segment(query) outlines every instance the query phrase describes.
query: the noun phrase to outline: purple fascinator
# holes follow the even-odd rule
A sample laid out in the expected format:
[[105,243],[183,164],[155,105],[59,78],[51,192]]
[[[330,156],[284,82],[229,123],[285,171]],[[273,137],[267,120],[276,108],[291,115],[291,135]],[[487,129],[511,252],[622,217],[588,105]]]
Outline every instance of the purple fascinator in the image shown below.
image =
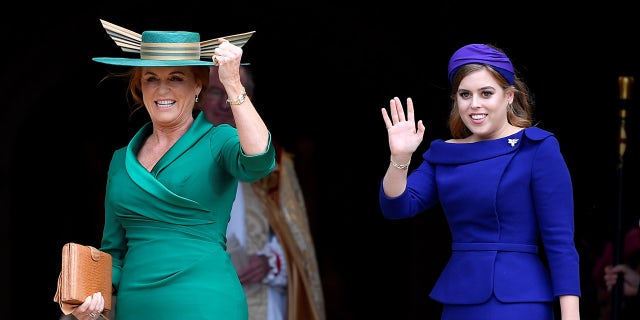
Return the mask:
[[503,52],[484,44],[470,44],[460,48],[454,53],[450,59],[448,67],[448,78],[452,84],[454,75],[459,68],[464,65],[473,63],[490,65],[492,67],[502,75],[510,84],[514,84],[514,69],[510,60]]

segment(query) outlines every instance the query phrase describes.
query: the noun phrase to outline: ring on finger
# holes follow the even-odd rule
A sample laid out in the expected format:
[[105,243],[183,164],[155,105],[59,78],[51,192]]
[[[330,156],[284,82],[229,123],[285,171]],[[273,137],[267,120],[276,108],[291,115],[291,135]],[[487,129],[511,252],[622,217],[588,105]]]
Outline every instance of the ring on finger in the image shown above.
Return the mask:
[[90,315],[89,316],[92,318],[98,317],[96,316],[99,315],[94,312],[92,312],[88,314]]
[[217,56],[215,55],[214,54],[213,59],[214,65],[219,65],[219,61]]

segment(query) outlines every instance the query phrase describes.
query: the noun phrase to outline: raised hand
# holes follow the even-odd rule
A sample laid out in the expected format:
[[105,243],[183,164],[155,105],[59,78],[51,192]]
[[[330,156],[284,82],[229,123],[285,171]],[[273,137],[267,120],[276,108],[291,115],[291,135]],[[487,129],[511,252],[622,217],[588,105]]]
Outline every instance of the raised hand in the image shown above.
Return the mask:
[[215,65],[219,67],[219,74],[220,80],[225,86],[236,83],[240,83],[239,69],[243,52],[242,48],[235,45],[224,38],[219,39],[220,44],[214,51],[213,60]]
[[417,129],[414,114],[414,106],[411,98],[407,98],[407,113],[405,114],[401,101],[398,97],[394,97],[389,104],[389,114],[385,108],[381,109],[383,119],[387,128],[389,143],[391,154],[394,158],[398,157],[397,161],[404,161],[410,159],[411,154],[415,151],[422,141],[424,135],[425,127],[421,119],[417,123]]

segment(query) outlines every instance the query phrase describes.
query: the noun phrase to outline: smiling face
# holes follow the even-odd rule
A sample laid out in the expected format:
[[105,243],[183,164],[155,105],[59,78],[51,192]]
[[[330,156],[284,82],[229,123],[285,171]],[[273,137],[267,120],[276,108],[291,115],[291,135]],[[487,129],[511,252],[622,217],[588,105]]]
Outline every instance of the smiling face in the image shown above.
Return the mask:
[[154,123],[163,124],[169,124],[184,121],[191,118],[195,102],[195,98],[200,92],[202,88],[202,84],[197,81],[192,69],[189,67],[143,67],[141,74],[141,90],[145,107]]
[[464,124],[473,133],[468,138],[469,141],[476,141],[501,138],[512,132],[513,127],[508,123],[507,112],[509,105],[513,100],[513,91],[504,89],[498,82],[492,73],[490,73],[486,68],[482,68],[467,75],[461,80],[456,93],[456,100],[459,114]]

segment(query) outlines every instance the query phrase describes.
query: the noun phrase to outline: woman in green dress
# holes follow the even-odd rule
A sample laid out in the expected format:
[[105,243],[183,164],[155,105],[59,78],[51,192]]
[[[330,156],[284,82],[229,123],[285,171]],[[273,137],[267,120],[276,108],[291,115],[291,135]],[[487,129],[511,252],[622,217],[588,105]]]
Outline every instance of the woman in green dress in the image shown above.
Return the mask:
[[[248,319],[245,295],[226,249],[226,229],[239,181],[256,181],[270,173],[275,165],[275,152],[269,131],[247,95],[240,81],[241,47],[252,34],[235,35],[201,42],[199,33],[180,31],[145,31],[140,35],[102,20],[106,31],[124,51],[139,52],[140,58],[92,58],[96,62],[129,67],[129,91],[137,105],[144,106],[151,120],[136,133],[127,146],[115,151],[109,167],[105,203],[105,220],[101,248],[112,255],[114,293],[117,297],[116,320],[162,319]],[[198,109],[208,84],[208,72],[211,65],[217,68],[235,118],[236,127],[211,124]]]

